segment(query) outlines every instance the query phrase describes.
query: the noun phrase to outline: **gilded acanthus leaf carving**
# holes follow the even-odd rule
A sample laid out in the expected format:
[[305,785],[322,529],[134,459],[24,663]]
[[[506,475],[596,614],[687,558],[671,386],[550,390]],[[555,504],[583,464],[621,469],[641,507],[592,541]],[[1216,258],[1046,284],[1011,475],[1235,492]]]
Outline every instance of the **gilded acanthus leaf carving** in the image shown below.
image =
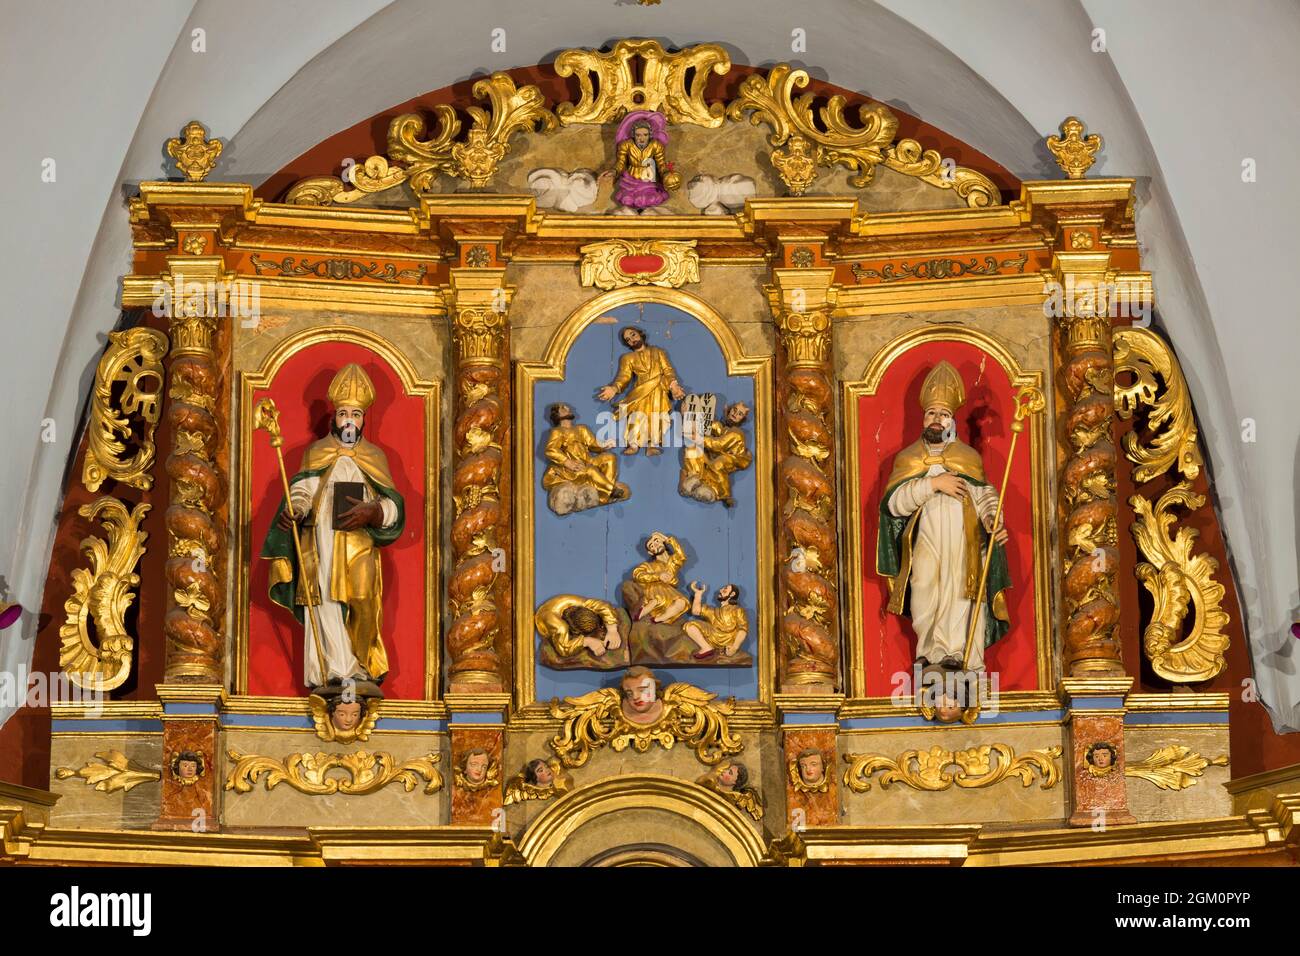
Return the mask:
[[[1204,462],[1197,444],[1197,430],[1188,389],[1180,368],[1170,348],[1156,333],[1144,328],[1134,327],[1115,330],[1114,335],[1114,361],[1116,374],[1127,372],[1133,376],[1133,383],[1124,387],[1116,381],[1113,387],[1115,408],[1121,418],[1128,419],[1139,409],[1147,409],[1147,424],[1153,434],[1149,442],[1144,445],[1135,431],[1122,436],[1126,456],[1135,464],[1134,479],[1139,485],[1175,467],[1185,479],[1196,479]],[[1164,390],[1160,390],[1155,376],[1163,380]]]
[[[142,327],[109,333],[110,344],[98,366],[91,401],[91,419],[87,434],[87,447],[83,468],[83,483],[90,492],[97,492],[105,480],[112,479],[140,489],[151,489],[154,478],[148,473],[155,460],[154,429],[161,415],[164,373],[163,359],[168,350],[168,337],[160,331]],[[126,440],[133,438],[132,415],[141,421],[137,450],[129,457],[123,457],[127,450]],[[114,400],[114,386],[121,386],[121,390]]]
[[[303,794],[314,795],[346,794],[359,795],[373,793],[394,782],[400,783],[406,792],[412,792],[422,778],[426,783],[421,792],[431,794],[443,789],[443,777],[435,766],[441,759],[441,754],[432,753],[400,763],[389,753],[360,751],[350,753],[294,753],[281,760],[269,756],[247,755],[231,748],[227,754],[233,766],[225,782],[225,789],[248,794],[263,777],[268,791],[283,782]],[[326,776],[333,770],[342,770],[348,777]]]
[[1127,764],[1124,770],[1125,776],[1138,777],[1149,781],[1162,790],[1182,790],[1196,784],[1208,766],[1228,766],[1228,757],[1223,755],[1213,758],[1207,758],[1182,745],[1171,745],[1158,749],[1145,759]]
[[[129,512],[123,503],[111,497],[102,497],[79,508],[77,513],[86,518],[99,518],[107,533],[107,540],[92,535],[82,540],[81,548],[90,560],[90,569],[79,568],[72,571],[73,592],[64,605],[67,618],[61,627],[60,667],[75,685],[104,692],[119,687],[130,673],[134,642],[125,626],[125,614],[135,598],[134,589],[141,581],[134,568],[145,551],[146,532],[141,530],[141,524],[152,505],[140,502]],[[90,628],[92,622],[96,636],[92,638]]]
[[[1198,532],[1192,528],[1180,528],[1171,536],[1170,529],[1178,520],[1171,510],[1177,505],[1193,511],[1205,503],[1204,496],[1192,492],[1189,482],[1181,482],[1162,495],[1155,504],[1140,494],[1128,499],[1138,519],[1130,529],[1146,562],[1138,564],[1134,572],[1154,597],[1151,618],[1144,630],[1143,646],[1155,672],[1168,680],[1180,683],[1208,681],[1224,671],[1229,638],[1224,630],[1231,619],[1221,606],[1226,590],[1213,576],[1219,565],[1212,556],[1191,553]],[[1195,616],[1187,637],[1182,637],[1184,621],[1189,611]]]
[[143,767],[136,764],[120,751],[109,750],[94,753],[95,760],[89,761],[80,768],[60,767],[55,770],[55,778],[62,780],[76,776],[98,792],[110,793],[118,791],[128,792],[140,784],[159,781],[161,777],[161,770]]
[[418,113],[401,114],[390,122],[387,139],[387,156],[373,156],[348,170],[348,184],[336,177],[314,177],[300,181],[287,193],[285,201],[292,204],[312,204],[349,203],[407,181],[416,194],[428,191],[439,174],[464,180],[472,189],[482,189],[490,183],[501,160],[510,152],[510,138],[518,131],[534,129],[550,130],[558,124],[555,116],[544,104],[544,98],[536,86],[517,87],[509,75],[497,72],[477,81],[472,89],[475,98],[487,101],[489,107],[468,106],[471,125],[461,140],[462,123],[453,107],[441,103],[430,108],[437,121],[436,132],[425,140],[426,120]]
[[[611,239],[585,245],[580,250],[583,256],[580,268],[580,281],[583,286],[609,290],[635,285],[653,285],[672,288],[700,281],[699,257],[694,239],[688,241]],[[626,257],[656,257],[662,263],[657,270],[645,272],[625,272],[619,264]]]
[[562,124],[603,123],[617,119],[631,110],[653,110],[663,113],[670,123],[685,123],[711,128],[720,127],[724,121],[723,103],[706,104],[702,94],[711,74],[724,75],[730,70],[730,60],[725,48],[715,44],[701,44],[673,53],[666,52],[656,40],[620,40],[609,52],[581,49],[567,50],[555,58],[555,71],[560,77],[577,76],[581,93],[578,103],[562,103],[554,111]]
[[876,166],[881,165],[941,188],[951,188],[972,207],[999,205],[1000,191],[986,176],[944,160],[936,150],[926,150],[914,139],[895,140],[899,123],[897,116],[883,104],[863,103],[858,108],[856,125],[846,115],[846,98],[836,94],[815,110],[813,93],[797,94],[811,81],[808,72],[780,63],[769,70],[766,77],[756,74],[742,82],[738,95],[727,107],[727,116],[736,122],[749,112],[751,123],[765,122],[771,130],[768,137],[773,165],[792,195],[802,195],[814,179],[813,166],[843,166],[854,172],[851,185],[863,189],[873,181]]
[[798,93],[811,81],[807,72],[784,63],[746,78],[732,103],[705,101],[705,91],[711,76],[728,74],[732,63],[724,47],[705,43],[670,52],[652,39],[624,39],[608,50],[570,49],[555,56],[554,71],[560,77],[576,77],[580,92],[579,101],[559,103],[551,111],[537,86],[516,87],[507,74],[495,73],[473,85],[474,97],[489,100],[489,108],[467,107],[471,122],[467,129],[454,108],[446,103],[433,106],[434,132],[426,138],[426,118],[414,112],[393,118],[387,135],[387,153],[348,168],[345,177],[319,176],[301,180],[288,191],[285,202],[296,204],[350,203],[407,181],[416,194],[427,192],[439,174],[457,178],[478,190],[490,185],[516,131],[613,122],[633,110],[657,111],[670,123],[716,129],[749,113],[751,122],[768,124],[772,164],[792,195],[800,195],[815,182],[818,167],[844,166],[853,172],[854,187],[869,186],[878,164],[956,193],[971,207],[999,205],[1002,197],[990,179],[908,139],[895,141],[899,119],[884,104],[860,103],[854,123],[845,97],[836,94],[815,108],[813,93]]
[[998,743],[953,751],[937,746],[924,750],[909,750],[892,759],[881,754],[845,754],[845,760],[850,764],[843,777],[845,785],[854,792],[861,793],[871,790],[871,776],[880,772],[879,783],[883,789],[894,783],[902,783],[917,790],[936,792],[950,789],[954,784],[961,788],[971,789],[991,786],[1009,777],[1017,777],[1025,788],[1032,783],[1036,771],[1041,780],[1040,789],[1050,789],[1059,782],[1060,773],[1056,762],[1063,751],[1058,745],[1017,755],[1010,745]]
[[623,712],[622,695],[617,688],[603,688],[578,697],[551,701],[550,715],[563,721],[560,733],[550,741],[550,746],[565,767],[585,766],[593,750],[608,745],[617,753],[630,747],[644,754],[654,743],[671,750],[678,740],[693,748],[699,760],[706,765],[716,765],[723,757],[739,753],[745,746],[739,737],[731,733],[727,722],[733,711],[732,702],[714,703],[716,695],[685,683],[673,683],[663,691],[661,714],[649,724],[633,723]]

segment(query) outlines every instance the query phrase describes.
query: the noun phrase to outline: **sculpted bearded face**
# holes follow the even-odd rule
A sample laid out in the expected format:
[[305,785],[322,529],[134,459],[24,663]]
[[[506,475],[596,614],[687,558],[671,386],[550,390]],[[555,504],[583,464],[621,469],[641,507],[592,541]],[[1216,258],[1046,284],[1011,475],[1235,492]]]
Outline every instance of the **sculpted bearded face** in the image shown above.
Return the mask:
[[749,415],[749,408],[743,403],[735,403],[726,410],[725,417],[727,424],[735,427],[739,426],[745,422]]
[[642,347],[645,343],[645,338],[643,333],[639,329],[633,328],[626,328],[619,334],[624,345],[629,349],[634,351]]
[[350,702],[342,702],[336,705],[331,716],[331,722],[336,729],[343,731],[350,731],[356,728],[360,723],[362,708],[360,700]]
[[644,148],[650,140],[651,136],[650,129],[646,126],[636,126],[633,132],[633,137],[636,144],[639,148]]
[[930,444],[938,444],[944,441],[945,435],[949,433],[953,426],[953,416],[950,410],[942,406],[933,406],[925,411],[923,421],[923,439]]
[[332,429],[333,433],[346,445],[353,445],[360,439],[364,425],[365,413],[362,409],[355,407],[339,407],[335,411]]

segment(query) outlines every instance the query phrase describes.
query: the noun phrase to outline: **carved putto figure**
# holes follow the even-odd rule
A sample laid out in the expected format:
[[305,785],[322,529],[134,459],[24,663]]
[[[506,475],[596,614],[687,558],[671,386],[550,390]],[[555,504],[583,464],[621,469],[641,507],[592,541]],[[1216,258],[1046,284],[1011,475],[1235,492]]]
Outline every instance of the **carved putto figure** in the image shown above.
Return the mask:
[[[292,611],[301,624],[306,620],[305,684],[316,689],[348,679],[381,682],[390,667],[382,636],[382,603],[384,588],[379,549],[399,539],[405,524],[404,498],[395,488],[385,453],[362,435],[376,393],[366,371],[354,363],[341,368],[329,386],[328,397],[333,409],[330,434],[309,446],[298,472],[290,480],[290,502],[281,502],[260,554],[271,561],[269,593],[274,602]],[[293,534],[297,534],[303,566],[299,565]]]
[[486,749],[475,748],[467,751],[454,772],[455,785],[460,789],[474,792],[498,785],[500,781],[500,765]]
[[587,426],[575,424],[576,415],[572,407],[565,403],[555,403],[548,412],[552,428],[545,441],[544,455],[549,463],[543,475],[541,487],[549,493],[548,504],[556,514],[563,515],[630,498],[629,487],[618,480],[618,458],[605,449],[614,446],[612,440],[607,444],[600,443]]
[[[954,415],[966,398],[961,375],[945,360],[934,367],[923,382],[920,399],[924,412],[922,436],[896,456],[880,506],[877,571],[888,579],[890,590],[889,612],[909,616],[917,638],[916,659],[923,669],[934,663],[948,670],[982,670],[985,648],[1005,634],[1010,624],[1003,591],[1011,584],[1003,545],[1008,536],[1005,528],[993,524],[998,508],[998,492],[986,479],[980,454],[957,438]],[[979,586],[984,554],[993,547],[986,587],[976,608],[975,638],[967,649],[970,618]]]
[[384,695],[373,682],[350,682],[329,685],[312,694],[309,699],[316,734],[322,740],[347,743],[357,740],[366,741],[377,723],[379,705]]
[[803,793],[823,793],[829,790],[830,778],[826,773],[826,758],[821,750],[814,748],[805,748],[798,753],[794,759],[789,762],[788,771],[791,784],[796,791]]
[[581,696],[552,700],[549,710],[552,717],[562,721],[560,732],[550,741],[551,748],[565,767],[585,766],[593,750],[608,745],[617,753],[630,748],[644,754],[654,743],[671,750],[679,740],[693,749],[701,763],[715,767],[724,757],[739,753],[745,747],[741,738],[730,731],[729,720],[734,715],[734,700],[715,702],[717,695],[681,681],[663,688],[653,671],[643,666],[633,666],[624,673],[618,687],[604,687]]
[[557,759],[545,760],[538,757],[527,762],[522,770],[507,782],[504,797],[504,805],[509,805],[530,800],[546,800],[569,791],[572,782]]
[[728,507],[735,506],[731,494],[731,473],[748,468],[752,462],[752,454],[748,448],[742,427],[749,416],[749,407],[741,401],[727,407],[724,417],[726,423],[714,421],[706,425],[692,420],[686,428],[690,432],[683,454],[679,485],[681,495],[703,502],[721,502]]
[[758,790],[749,785],[749,771],[743,763],[733,760],[721,762],[716,768],[697,779],[697,783],[717,793],[743,810],[756,820],[761,819],[764,811],[763,802]]

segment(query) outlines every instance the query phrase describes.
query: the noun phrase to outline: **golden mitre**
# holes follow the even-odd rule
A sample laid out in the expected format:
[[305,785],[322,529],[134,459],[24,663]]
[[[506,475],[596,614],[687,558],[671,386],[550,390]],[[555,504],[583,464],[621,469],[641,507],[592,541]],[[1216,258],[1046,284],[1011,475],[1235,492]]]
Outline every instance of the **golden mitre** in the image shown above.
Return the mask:
[[953,414],[965,401],[964,382],[955,367],[945,360],[936,365],[925,378],[920,391],[920,403],[923,411],[937,406],[945,408]]
[[334,408],[360,408],[364,413],[375,400],[375,391],[371,381],[363,369],[357,363],[350,363],[340,370],[333,379],[328,390],[328,398]]

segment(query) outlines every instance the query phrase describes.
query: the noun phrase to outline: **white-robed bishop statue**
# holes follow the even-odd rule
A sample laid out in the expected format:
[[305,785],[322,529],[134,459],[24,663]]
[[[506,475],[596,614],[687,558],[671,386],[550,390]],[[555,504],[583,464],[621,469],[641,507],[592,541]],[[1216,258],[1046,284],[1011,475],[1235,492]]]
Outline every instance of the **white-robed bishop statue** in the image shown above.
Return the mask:
[[[1004,635],[1010,626],[1004,592],[1010,583],[1004,547],[1006,528],[993,529],[999,494],[987,481],[979,453],[956,437],[954,415],[965,401],[964,384],[955,367],[942,360],[925,378],[920,397],[924,413],[922,437],[897,455],[881,501],[876,570],[890,583],[889,612],[909,617],[917,638],[916,658],[922,669],[933,664],[951,670],[983,670],[984,649]],[[980,617],[968,660],[964,659],[971,612],[979,588],[982,565],[991,534],[994,541],[987,582],[977,608]]]
[[[328,398],[333,409],[330,434],[309,445],[299,469],[289,482],[293,519],[281,503],[260,555],[272,561],[269,590],[272,601],[292,611],[304,629],[306,686],[316,689],[345,680],[380,682],[389,669],[382,634],[383,581],[379,548],[397,540],[404,527],[404,501],[395,488],[384,452],[363,437],[366,417],[376,395],[372,384],[362,367],[354,363],[340,370],[329,386]],[[299,567],[291,530],[293,521],[298,522],[303,568]]]

